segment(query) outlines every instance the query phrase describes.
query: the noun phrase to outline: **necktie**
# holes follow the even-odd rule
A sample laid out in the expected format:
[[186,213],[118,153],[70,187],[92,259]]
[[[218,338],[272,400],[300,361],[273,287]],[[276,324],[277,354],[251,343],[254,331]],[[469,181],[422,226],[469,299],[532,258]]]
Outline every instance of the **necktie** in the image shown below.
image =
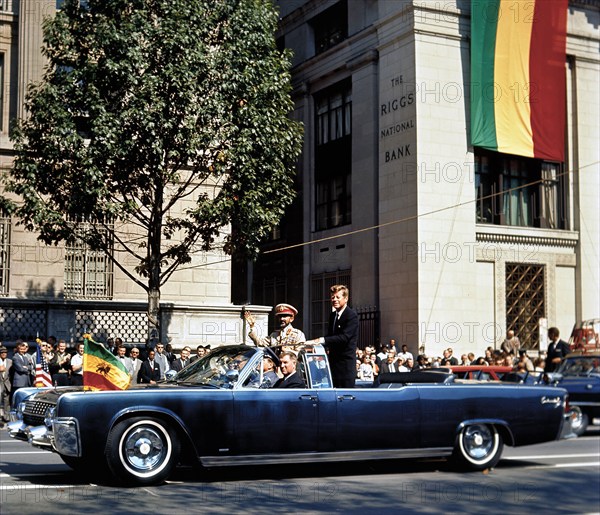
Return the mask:
[[333,322],[332,333],[334,333],[336,328],[337,323],[339,314],[338,313],[337,311],[336,311]]

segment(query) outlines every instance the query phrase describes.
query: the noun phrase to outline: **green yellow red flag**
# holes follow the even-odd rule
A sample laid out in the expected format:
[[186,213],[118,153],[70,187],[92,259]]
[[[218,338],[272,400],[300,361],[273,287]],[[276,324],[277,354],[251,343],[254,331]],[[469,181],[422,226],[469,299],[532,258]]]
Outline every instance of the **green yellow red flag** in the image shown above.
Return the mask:
[[568,0],[472,0],[471,7],[471,139],[473,145],[500,152],[555,161],[564,161],[566,106],[566,33]]
[[93,341],[91,338],[84,334],[83,376],[84,389],[89,390],[124,390],[128,388],[130,384],[131,378],[125,366],[110,352],[101,345]]

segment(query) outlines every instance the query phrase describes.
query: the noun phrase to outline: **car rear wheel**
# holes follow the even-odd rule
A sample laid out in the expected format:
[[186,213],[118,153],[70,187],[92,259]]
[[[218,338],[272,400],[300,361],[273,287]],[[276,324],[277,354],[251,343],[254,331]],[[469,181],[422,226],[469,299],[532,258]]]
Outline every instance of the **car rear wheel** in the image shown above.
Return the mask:
[[127,484],[147,485],[160,483],[168,477],[178,461],[180,446],[176,433],[167,423],[159,419],[138,417],[119,422],[111,431],[107,441],[106,454],[109,467],[116,477]]
[[472,470],[482,470],[494,467],[500,459],[503,448],[503,441],[495,426],[486,424],[474,424],[463,427],[458,436],[454,452],[455,461],[464,468]]
[[583,413],[579,406],[571,406],[571,426],[572,432],[578,436],[580,436],[584,434],[589,424],[589,418],[587,414]]

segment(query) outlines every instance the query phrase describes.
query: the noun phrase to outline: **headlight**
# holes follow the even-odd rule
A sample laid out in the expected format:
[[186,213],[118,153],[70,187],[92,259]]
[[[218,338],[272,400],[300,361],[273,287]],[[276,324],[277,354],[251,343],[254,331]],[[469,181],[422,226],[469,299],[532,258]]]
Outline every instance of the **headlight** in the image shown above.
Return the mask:
[[52,423],[55,417],[55,413],[56,407],[52,406],[47,408],[45,414],[44,423],[48,428],[52,428]]

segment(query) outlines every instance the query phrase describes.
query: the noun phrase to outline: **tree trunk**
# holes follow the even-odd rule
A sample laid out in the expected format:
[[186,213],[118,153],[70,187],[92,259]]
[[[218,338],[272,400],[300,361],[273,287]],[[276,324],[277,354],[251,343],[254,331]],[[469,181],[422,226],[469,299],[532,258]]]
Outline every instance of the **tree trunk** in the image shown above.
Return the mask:
[[153,350],[160,339],[160,292],[159,288],[151,288],[148,292],[148,343]]

